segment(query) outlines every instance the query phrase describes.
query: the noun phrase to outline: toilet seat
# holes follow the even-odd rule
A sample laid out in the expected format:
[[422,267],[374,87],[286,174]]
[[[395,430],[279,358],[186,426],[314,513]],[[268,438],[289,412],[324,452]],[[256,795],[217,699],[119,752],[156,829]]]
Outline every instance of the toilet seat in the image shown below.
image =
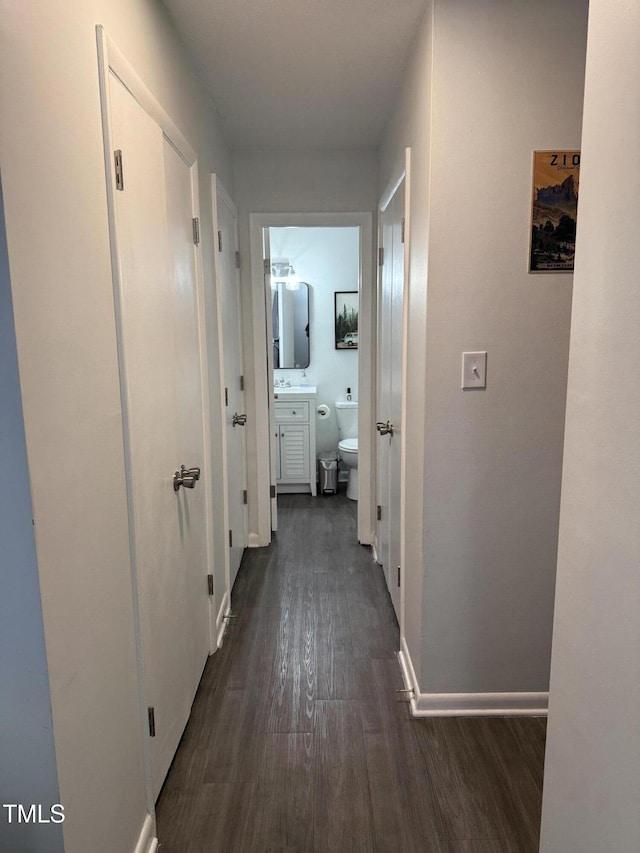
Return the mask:
[[338,446],[339,450],[343,450],[349,452],[358,452],[358,438],[347,438],[340,441]]

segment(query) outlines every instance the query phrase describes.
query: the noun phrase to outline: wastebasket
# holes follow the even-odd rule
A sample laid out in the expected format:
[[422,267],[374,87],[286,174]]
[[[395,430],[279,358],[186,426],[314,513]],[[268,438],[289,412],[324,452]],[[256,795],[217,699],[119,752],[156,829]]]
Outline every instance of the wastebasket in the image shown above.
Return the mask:
[[328,451],[318,454],[319,489],[320,493],[331,493],[336,494],[338,489],[338,463],[336,451]]

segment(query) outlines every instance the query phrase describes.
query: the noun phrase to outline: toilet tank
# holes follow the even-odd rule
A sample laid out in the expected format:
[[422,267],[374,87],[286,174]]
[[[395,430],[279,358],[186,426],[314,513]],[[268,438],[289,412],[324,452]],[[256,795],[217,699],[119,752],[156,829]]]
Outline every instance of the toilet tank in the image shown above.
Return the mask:
[[350,401],[344,400],[342,401],[336,401],[335,405],[339,434],[341,439],[348,438],[356,438],[358,435],[358,405],[357,401]]

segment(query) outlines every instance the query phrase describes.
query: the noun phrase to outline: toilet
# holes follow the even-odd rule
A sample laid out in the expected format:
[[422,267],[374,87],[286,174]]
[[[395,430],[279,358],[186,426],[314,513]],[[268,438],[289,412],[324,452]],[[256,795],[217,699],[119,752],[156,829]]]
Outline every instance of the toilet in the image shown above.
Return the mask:
[[346,493],[348,498],[352,500],[358,500],[358,402],[345,400],[336,402],[336,413],[340,440],[338,446],[339,457],[349,469],[349,474]]

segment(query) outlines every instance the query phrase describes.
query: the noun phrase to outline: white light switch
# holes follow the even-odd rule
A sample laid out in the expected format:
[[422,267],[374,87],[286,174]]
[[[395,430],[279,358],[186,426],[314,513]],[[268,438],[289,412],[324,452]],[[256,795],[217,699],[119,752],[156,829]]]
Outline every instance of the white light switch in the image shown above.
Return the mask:
[[481,352],[464,352],[462,355],[462,389],[482,389],[486,388],[486,373],[487,351]]

